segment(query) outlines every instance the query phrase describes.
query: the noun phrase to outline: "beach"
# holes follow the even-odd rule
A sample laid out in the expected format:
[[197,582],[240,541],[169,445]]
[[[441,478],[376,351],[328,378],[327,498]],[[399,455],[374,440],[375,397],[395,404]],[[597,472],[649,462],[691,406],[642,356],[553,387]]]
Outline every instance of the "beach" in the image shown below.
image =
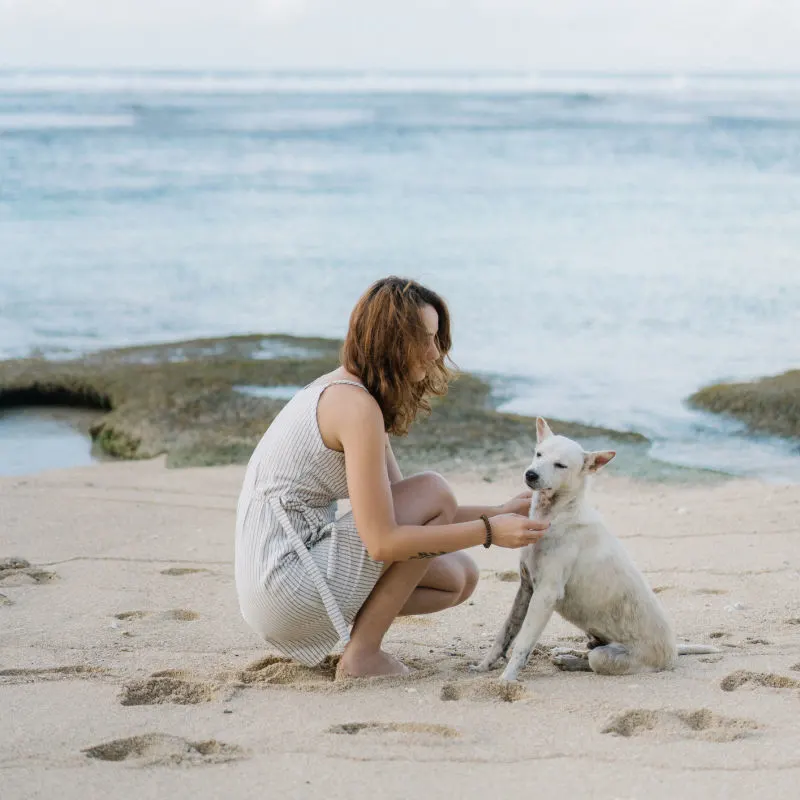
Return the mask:
[[[96,69],[0,70],[0,253],[0,800],[112,798],[503,798],[516,795],[634,800],[796,798],[800,782],[800,373],[796,330],[800,324],[800,77],[796,74],[320,72]],[[337,653],[310,671],[272,651],[241,620],[233,577],[235,508],[246,464],[263,433],[297,390],[338,367],[349,314],[368,284],[389,274],[411,276],[444,296],[451,313],[455,382],[393,450],[405,474],[431,468],[444,474],[463,504],[499,504],[519,492],[536,438],[536,415],[589,450],[614,448],[618,456],[594,481],[593,499],[672,617],[680,641],[713,646],[714,653],[682,657],[674,671],[618,677],[559,672],[548,657],[553,646],[582,647],[585,635],[554,616],[518,683],[472,672],[508,614],[519,580],[514,550],[474,548],[482,580],[469,602],[435,616],[397,619],[385,644],[414,670],[408,679],[334,681]]]
[[[673,619],[680,640],[715,645],[720,654],[681,657],[675,671],[619,677],[557,671],[543,650],[534,654],[518,685],[502,686],[497,674],[475,675],[469,671],[496,635],[516,591],[517,552],[497,548],[473,550],[482,576],[470,603],[430,617],[400,619],[392,626],[385,645],[416,670],[409,679],[334,682],[331,663],[316,671],[286,662],[260,642],[239,616],[233,579],[233,530],[243,465],[171,470],[158,458],[0,478],[0,559],[10,559],[0,571],[0,795],[6,800],[52,797],[336,798],[483,797],[567,793],[579,798],[796,798],[800,769],[800,564],[797,554],[800,487],[734,479],[702,484],[645,482],[601,473],[595,480],[592,499],[630,552]],[[522,488],[518,469],[506,468],[487,481],[477,468],[444,471],[462,503],[500,503]],[[541,638],[545,646],[579,646],[581,633],[555,616]]]

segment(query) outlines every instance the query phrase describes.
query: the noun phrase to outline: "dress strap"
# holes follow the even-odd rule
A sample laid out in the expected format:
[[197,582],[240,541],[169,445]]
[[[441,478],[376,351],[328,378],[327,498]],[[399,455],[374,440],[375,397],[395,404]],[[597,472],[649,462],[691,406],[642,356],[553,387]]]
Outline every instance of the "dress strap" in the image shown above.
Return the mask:
[[326,388],[332,385],[337,385],[342,384],[351,385],[359,387],[370,393],[366,386],[359,382],[347,379],[339,379],[323,384],[321,384],[321,388]]

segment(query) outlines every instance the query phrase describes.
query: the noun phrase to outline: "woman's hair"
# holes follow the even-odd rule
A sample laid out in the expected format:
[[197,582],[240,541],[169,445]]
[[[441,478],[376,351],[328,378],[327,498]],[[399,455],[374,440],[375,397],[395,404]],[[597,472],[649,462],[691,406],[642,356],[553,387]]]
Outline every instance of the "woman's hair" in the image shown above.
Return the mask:
[[[379,404],[382,411],[386,431],[396,435],[405,435],[420,411],[430,412],[427,395],[445,395],[452,373],[445,362],[451,346],[450,319],[446,303],[440,296],[412,280],[391,276],[375,282],[358,301],[351,315],[348,330],[342,350],[342,364],[350,372],[358,376]],[[439,316],[436,340],[439,356],[434,362],[425,364],[423,355],[428,345],[428,334],[420,311],[427,305],[433,307]],[[425,367],[426,377],[417,383],[411,379],[410,371],[417,364]]]

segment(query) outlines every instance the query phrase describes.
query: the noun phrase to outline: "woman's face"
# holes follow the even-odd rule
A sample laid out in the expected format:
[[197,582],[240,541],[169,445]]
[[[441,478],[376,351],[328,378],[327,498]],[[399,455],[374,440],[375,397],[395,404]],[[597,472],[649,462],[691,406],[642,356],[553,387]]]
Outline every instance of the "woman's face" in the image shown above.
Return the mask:
[[424,305],[420,310],[420,314],[427,333],[427,342],[425,348],[422,353],[420,361],[412,366],[411,371],[411,379],[415,382],[420,382],[424,380],[427,375],[430,365],[436,361],[440,355],[437,343],[437,338],[439,322],[438,314],[432,305]]

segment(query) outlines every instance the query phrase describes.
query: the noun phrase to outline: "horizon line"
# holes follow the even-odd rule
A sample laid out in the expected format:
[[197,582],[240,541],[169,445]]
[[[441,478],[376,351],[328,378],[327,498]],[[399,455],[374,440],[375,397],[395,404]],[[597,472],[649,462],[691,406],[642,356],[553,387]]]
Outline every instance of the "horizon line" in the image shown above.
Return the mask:
[[467,77],[472,75],[514,77],[575,76],[618,77],[669,77],[673,78],[690,77],[800,77],[800,67],[793,69],[756,68],[747,70],[709,69],[601,69],[466,67],[443,68],[427,67],[418,68],[315,66],[301,67],[279,66],[270,67],[254,66],[222,66],[198,65],[168,66],[150,65],[146,66],[126,65],[105,66],[101,65],[84,66],[4,64],[0,62],[0,72],[33,72],[44,73],[57,72],[90,73],[98,72],[117,73],[140,72],[170,74],[193,72],[203,72],[219,74],[312,75],[362,76],[367,75],[426,76],[452,76]]

